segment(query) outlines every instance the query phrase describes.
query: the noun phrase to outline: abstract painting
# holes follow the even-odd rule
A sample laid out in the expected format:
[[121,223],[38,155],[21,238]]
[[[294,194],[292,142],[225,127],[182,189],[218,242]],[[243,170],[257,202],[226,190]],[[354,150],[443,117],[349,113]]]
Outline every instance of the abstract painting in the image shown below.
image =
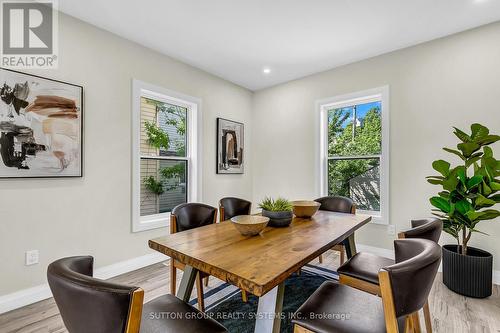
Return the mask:
[[74,177],[82,177],[82,120],[83,88],[76,85],[0,68],[0,178]]
[[241,123],[221,118],[217,118],[217,173],[222,174],[240,174],[244,172],[244,165],[243,161],[244,151],[244,125]]

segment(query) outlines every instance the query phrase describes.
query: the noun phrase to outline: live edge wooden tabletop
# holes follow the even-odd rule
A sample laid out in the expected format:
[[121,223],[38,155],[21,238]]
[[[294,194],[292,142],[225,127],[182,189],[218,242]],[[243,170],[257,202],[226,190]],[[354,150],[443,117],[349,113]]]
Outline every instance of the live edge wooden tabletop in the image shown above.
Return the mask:
[[294,218],[290,227],[280,228],[267,227],[260,235],[251,237],[242,236],[229,221],[214,224],[153,239],[149,241],[150,248],[176,259],[181,262],[236,286],[257,296],[261,296],[282,282],[294,272],[336,244],[340,242],[371,220],[371,216],[359,214],[347,214],[319,211],[310,219]]

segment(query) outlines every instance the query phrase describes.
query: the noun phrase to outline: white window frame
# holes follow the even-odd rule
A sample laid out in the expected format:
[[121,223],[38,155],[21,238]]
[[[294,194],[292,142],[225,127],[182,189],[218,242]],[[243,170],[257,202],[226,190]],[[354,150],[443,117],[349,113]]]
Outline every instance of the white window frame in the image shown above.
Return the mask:
[[376,101],[381,101],[382,129],[382,142],[380,158],[380,212],[357,210],[359,213],[371,215],[373,223],[380,224],[389,224],[389,205],[390,197],[389,188],[390,175],[389,170],[390,166],[389,145],[390,140],[389,136],[390,132],[389,127],[390,106],[389,101],[389,86],[384,86],[376,88],[324,99],[317,100],[315,104],[316,116],[316,124],[319,129],[317,138],[318,142],[317,147],[317,182],[318,186],[317,191],[320,197],[328,195],[328,116],[327,111],[333,107],[339,108]]
[[141,108],[141,97],[144,97],[167,103],[179,105],[186,107],[188,111],[187,118],[187,138],[186,157],[155,156],[160,159],[186,160],[188,173],[187,178],[187,202],[202,202],[202,175],[201,171],[202,155],[202,124],[201,99],[183,94],[144,82],[139,80],[133,79],[132,86],[132,232],[137,232],[169,226],[170,218],[170,212],[144,216],[140,216],[140,192],[141,188],[140,169],[140,165],[141,157],[147,157],[141,155],[140,150]]

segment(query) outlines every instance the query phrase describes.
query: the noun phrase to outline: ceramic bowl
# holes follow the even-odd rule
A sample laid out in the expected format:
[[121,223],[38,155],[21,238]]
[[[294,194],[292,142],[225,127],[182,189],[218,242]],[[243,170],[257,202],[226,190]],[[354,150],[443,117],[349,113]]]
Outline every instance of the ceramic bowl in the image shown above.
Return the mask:
[[301,201],[294,201],[292,202],[293,208],[293,213],[296,217],[301,218],[310,218],[319,210],[320,204],[319,202],[313,201],[299,200]]
[[259,234],[267,225],[269,221],[269,218],[263,216],[249,215],[238,215],[230,219],[232,223],[240,233],[244,236],[254,236]]
[[263,209],[262,211],[262,215],[269,218],[270,220],[267,226],[280,228],[283,227],[288,227],[291,223],[293,218],[293,214],[292,211],[268,211]]

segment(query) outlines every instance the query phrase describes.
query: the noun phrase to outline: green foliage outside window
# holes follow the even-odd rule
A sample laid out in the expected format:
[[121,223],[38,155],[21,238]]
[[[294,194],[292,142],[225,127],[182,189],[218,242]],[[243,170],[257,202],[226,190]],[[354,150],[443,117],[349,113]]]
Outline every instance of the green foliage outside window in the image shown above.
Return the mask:
[[164,149],[168,150],[170,143],[170,139],[167,133],[165,132],[153,122],[146,121],[145,124],[146,133],[148,138],[148,143],[152,146],[157,149]]
[[144,184],[146,188],[147,189],[151,192],[157,195],[160,195],[164,193],[163,185],[162,183],[157,181],[154,176],[150,176],[144,179]]
[[[185,140],[178,140],[174,141],[170,138],[168,133],[155,123],[145,121],[146,134],[148,138],[148,143],[155,148],[168,151],[172,148],[175,150],[175,156],[186,156],[186,145]],[[152,176],[147,177],[144,181],[145,186],[149,191],[158,195],[163,194],[165,190],[163,181],[175,178],[180,179],[175,184],[168,186],[167,190],[171,190],[179,187],[181,183],[185,182],[185,163],[179,163],[170,167],[159,168],[159,180]],[[173,126],[180,137],[186,137],[187,112],[186,108],[157,101],[150,99],[146,99],[148,103],[155,105],[157,112],[162,112],[165,116],[165,125]]]
[[352,117],[351,112],[344,109],[334,109],[329,111],[328,131],[329,139],[329,156],[356,156],[380,154],[381,150],[381,112],[379,107],[374,107],[367,112],[362,122],[363,124],[355,129],[355,134],[353,138],[353,125],[352,121],[344,127],[341,126],[348,118]]
[[[175,105],[165,104],[167,103],[157,103],[157,112],[163,112],[167,117],[165,123],[174,127],[176,131],[181,137],[185,137],[186,133],[187,121],[186,112],[186,108]],[[186,141],[175,141],[174,143],[175,147],[173,147],[177,153],[177,156],[185,156],[186,152]]]
[[[352,107],[348,108],[344,108],[332,109],[328,111],[328,155],[340,158],[329,161],[328,170],[328,191],[329,195],[339,195],[348,197],[352,197],[350,180],[361,175],[365,175],[380,164],[380,158],[341,159],[343,157],[381,155],[381,149],[382,135],[381,112],[380,107],[376,106],[371,108],[365,115],[363,119],[357,119],[353,121]],[[376,211],[380,209],[380,194],[378,190],[367,186],[361,190],[365,192],[368,202],[359,208]]]
[[184,176],[185,168],[185,167],[184,163],[179,163],[175,165],[170,167],[161,168],[160,170],[160,174],[163,178],[167,179],[176,178],[180,178]]

